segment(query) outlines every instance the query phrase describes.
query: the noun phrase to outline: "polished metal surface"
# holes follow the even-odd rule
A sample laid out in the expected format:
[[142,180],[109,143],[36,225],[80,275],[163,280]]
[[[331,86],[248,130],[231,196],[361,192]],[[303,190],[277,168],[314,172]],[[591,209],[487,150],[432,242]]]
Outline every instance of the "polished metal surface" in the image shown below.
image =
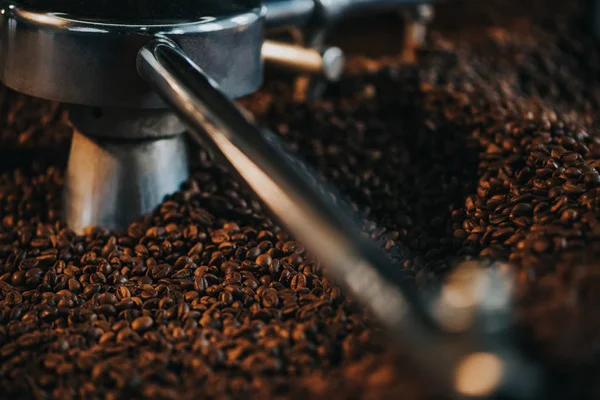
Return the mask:
[[[139,216],[149,212],[163,201],[165,196],[177,191],[181,185],[189,176],[185,142],[185,136],[173,130],[174,136],[141,140],[126,140],[110,138],[108,134],[101,137],[90,136],[81,132],[93,132],[97,121],[79,120],[73,139],[67,168],[64,207],[67,224],[78,233],[88,226],[100,226],[111,229],[122,229]],[[147,134],[153,124],[160,128],[165,125],[165,121],[157,120],[154,116],[148,121],[146,113],[137,114],[138,122],[134,123],[134,118],[130,116],[127,122],[132,126],[143,126]],[[172,116],[164,115],[168,125]],[[135,110],[129,110],[132,115],[136,115]]]
[[315,0],[319,11],[325,20],[331,23],[339,20],[340,18],[352,15],[360,14],[364,12],[371,12],[375,11],[380,12],[393,9],[398,9],[407,6],[411,6],[430,3],[433,0]]
[[266,18],[266,23],[268,28],[276,28],[284,26],[294,26],[303,25],[309,22],[313,16],[316,4],[314,0],[276,0],[268,1],[264,2],[267,9]]
[[326,8],[343,10],[341,13],[345,15],[353,13],[359,13],[367,11],[384,11],[405,6],[425,4],[432,2],[431,0],[316,0],[320,2],[321,6]]
[[37,97],[68,103],[95,106],[142,108],[154,108],[165,107],[160,99],[137,74],[135,64],[137,52],[143,45],[156,36],[172,38],[199,65],[203,67],[224,89],[232,99],[255,91],[262,84],[262,66],[260,53],[263,35],[263,20],[265,9],[257,8],[238,14],[219,17],[206,16],[194,21],[183,21],[166,24],[115,23],[78,18],[78,16],[59,13],[30,11],[11,1],[5,1],[1,3],[0,24],[0,79],[12,89]]
[[[169,40],[157,40],[145,46],[139,53],[138,64],[140,75],[150,83],[175,110],[196,136],[197,140],[210,149],[237,173],[263,202],[271,212],[291,233],[305,244],[352,293],[354,297],[371,310],[426,372],[443,387],[460,397],[473,398],[501,393],[517,398],[530,398],[536,382],[535,374],[529,365],[507,347],[490,345],[471,328],[459,336],[443,334],[411,285],[406,285],[403,272],[369,241],[362,238],[348,211],[328,187],[324,186],[307,167],[285,151],[276,137],[260,130],[244,116],[210,78]],[[484,368],[494,373],[476,376]],[[482,384],[472,385],[473,378]]]
[[128,139],[156,139],[183,134],[186,128],[178,117],[170,109],[143,109],[135,110],[120,108],[95,108],[87,106],[71,105],[69,109],[69,119],[74,126],[80,127],[87,136],[98,137]]
[[330,24],[336,22],[343,17],[349,15],[372,11],[383,11],[406,6],[417,5],[432,3],[435,0],[275,0],[271,1],[267,0],[265,4],[267,11],[266,17],[267,27],[278,27],[286,25],[304,25],[309,23]]
[[135,20],[138,24],[163,24],[178,23],[184,20],[189,21],[195,21],[207,16],[227,16],[242,13],[260,7],[263,0],[124,0],[13,0],[27,9],[36,12],[76,16],[82,20],[115,23],[124,23],[128,24]]
[[330,47],[321,52],[296,45],[269,40],[267,40],[263,43],[262,52],[263,60],[267,63],[302,73],[316,74],[325,78],[330,81],[336,81],[341,77],[344,69],[344,55],[341,49],[334,47]]
[[342,50],[336,47],[327,47],[322,53],[322,66],[323,74],[328,80],[332,81],[336,81],[340,79],[343,73],[345,65],[345,59],[344,54]]

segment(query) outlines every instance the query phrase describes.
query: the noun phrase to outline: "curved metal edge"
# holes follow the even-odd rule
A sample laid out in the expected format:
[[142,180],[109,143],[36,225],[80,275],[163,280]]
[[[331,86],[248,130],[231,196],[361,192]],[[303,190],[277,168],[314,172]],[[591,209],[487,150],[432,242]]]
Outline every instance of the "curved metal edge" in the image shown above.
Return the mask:
[[135,62],[139,49],[150,40],[157,37],[167,37],[176,42],[197,64],[202,66],[224,89],[231,98],[241,97],[255,91],[262,83],[263,68],[260,52],[264,35],[265,7],[257,8],[250,12],[216,18],[204,18],[198,21],[178,24],[142,26],[92,22],[50,13],[38,13],[17,7],[11,2],[2,2],[0,12],[0,80],[10,88],[32,96],[66,103],[100,107],[151,108],[166,108],[165,102],[137,75]]
[[72,125],[79,131],[90,137],[123,139],[127,141],[140,140],[155,140],[184,134],[187,128],[170,109],[142,109],[136,110],[117,108],[97,108],[74,105],[70,105],[69,110],[69,119]]
[[247,25],[266,15],[267,11],[266,7],[256,8],[249,12],[220,16],[205,16],[198,20],[171,24],[128,24],[92,21],[61,13],[46,13],[28,10],[20,7],[13,1],[0,1],[0,14],[7,15],[20,21],[41,27],[74,32],[88,33],[131,34],[137,33],[146,35],[165,34],[190,34],[235,28]]

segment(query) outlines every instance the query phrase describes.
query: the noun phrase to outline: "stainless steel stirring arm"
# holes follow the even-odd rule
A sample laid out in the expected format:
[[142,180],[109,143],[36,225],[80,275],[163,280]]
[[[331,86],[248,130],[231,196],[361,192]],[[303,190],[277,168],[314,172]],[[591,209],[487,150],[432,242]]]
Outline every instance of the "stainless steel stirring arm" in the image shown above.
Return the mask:
[[[532,395],[536,377],[530,366],[514,354],[501,348],[487,347],[481,336],[466,332],[458,336],[444,333],[436,327],[429,311],[411,286],[406,285],[398,266],[394,266],[374,244],[361,238],[342,202],[332,199],[331,191],[323,186],[309,169],[284,150],[273,135],[258,128],[219,89],[218,84],[205,74],[171,41],[160,39],[145,45],[138,55],[138,71],[176,112],[191,130],[192,136],[224,161],[242,178],[278,220],[320,258],[343,285],[351,291],[354,297],[370,309],[417,362],[441,385],[460,397],[481,397],[500,393],[518,398],[527,398]],[[468,374],[470,379],[479,380],[482,384],[469,392],[457,384],[466,380],[456,374]],[[490,370],[490,375],[478,376],[482,368]]]

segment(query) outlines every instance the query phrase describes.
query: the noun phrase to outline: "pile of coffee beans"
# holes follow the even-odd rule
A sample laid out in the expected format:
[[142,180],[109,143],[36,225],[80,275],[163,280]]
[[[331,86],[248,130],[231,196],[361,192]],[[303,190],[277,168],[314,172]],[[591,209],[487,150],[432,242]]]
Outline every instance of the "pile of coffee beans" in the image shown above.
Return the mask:
[[[518,277],[515,323],[524,347],[547,367],[558,386],[551,391],[558,398],[597,398],[599,370],[596,341],[600,336],[600,265],[597,256],[600,252],[600,140],[596,116],[600,107],[600,50],[589,33],[584,2],[514,1],[439,6],[437,20],[416,65],[405,65],[395,59],[352,59],[350,76],[328,88],[320,101],[295,102],[289,80],[270,79],[264,89],[242,102],[342,193],[363,217],[363,231],[393,257],[399,269],[409,270],[420,290],[426,290],[464,257],[509,261]],[[156,209],[119,233],[93,227],[78,236],[60,221],[60,207],[65,168],[48,149],[67,148],[71,132],[62,107],[1,90],[0,152],[28,151],[18,166],[0,162],[0,398],[216,399],[255,398],[439,399],[398,346],[386,342],[370,317],[327,276],[326,268],[301,245],[266,217],[256,199],[199,148],[193,177]]]

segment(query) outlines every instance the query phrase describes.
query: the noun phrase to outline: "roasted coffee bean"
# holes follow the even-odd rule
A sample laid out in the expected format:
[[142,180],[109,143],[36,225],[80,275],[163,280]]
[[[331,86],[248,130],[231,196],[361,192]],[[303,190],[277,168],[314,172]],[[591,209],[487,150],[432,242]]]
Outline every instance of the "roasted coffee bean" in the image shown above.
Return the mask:
[[533,208],[530,204],[524,203],[520,203],[516,205],[515,205],[512,210],[510,216],[512,219],[524,216],[528,216],[532,214],[533,210]]
[[591,173],[586,173],[584,176],[584,182],[587,187],[595,187],[600,186],[600,174],[597,172],[589,172]]
[[152,276],[155,280],[159,280],[167,277],[171,275],[173,268],[168,264],[163,264],[156,265],[151,268],[151,272]]
[[255,261],[258,266],[264,270],[268,270],[270,266],[271,266],[273,261],[270,255],[265,254],[261,254],[263,255],[258,256]]
[[194,288],[200,295],[204,294],[208,286],[209,286],[207,281],[205,277],[201,276],[197,276],[194,280]]
[[116,296],[112,293],[104,293],[100,295],[97,298],[99,304],[110,304],[114,305],[118,300]]
[[264,307],[269,308],[277,307],[279,304],[279,300],[277,292],[277,290],[273,289],[266,289],[262,294],[262,303]]
[[295,290],[299,290],[305,288],[307,285],[307,280],[305,275],[303,274],[296,274],[291,280],[290,285],[291,289]]
[[299,243],[291,241],[287,242],[283,245],[282,250],[285,253],[290,254],[292,253],[303,254],[304,250],[304,247]]
[[151,328],[154,322],[151,317],[147,316],[143,316],[138,318],[133,321],[131,326],[133,330],[134,330],[138,332],[143,332]]
[[136,306],[136,304],[132,298],[125,298],[115,304],[116,309],[120,311],[123,310],[132,308]]
[[131,297],[131,293],[129,289],[125,286],[121,285],[122,286],[119,286],[116,292],[116,294],[117,298],[121,300]]
[[233,295],[229,292],[224,291],[220,293],[219,294],[218,298],[220,302],[222,302],[226,305],[228,306],[232,304],[233,302]]

